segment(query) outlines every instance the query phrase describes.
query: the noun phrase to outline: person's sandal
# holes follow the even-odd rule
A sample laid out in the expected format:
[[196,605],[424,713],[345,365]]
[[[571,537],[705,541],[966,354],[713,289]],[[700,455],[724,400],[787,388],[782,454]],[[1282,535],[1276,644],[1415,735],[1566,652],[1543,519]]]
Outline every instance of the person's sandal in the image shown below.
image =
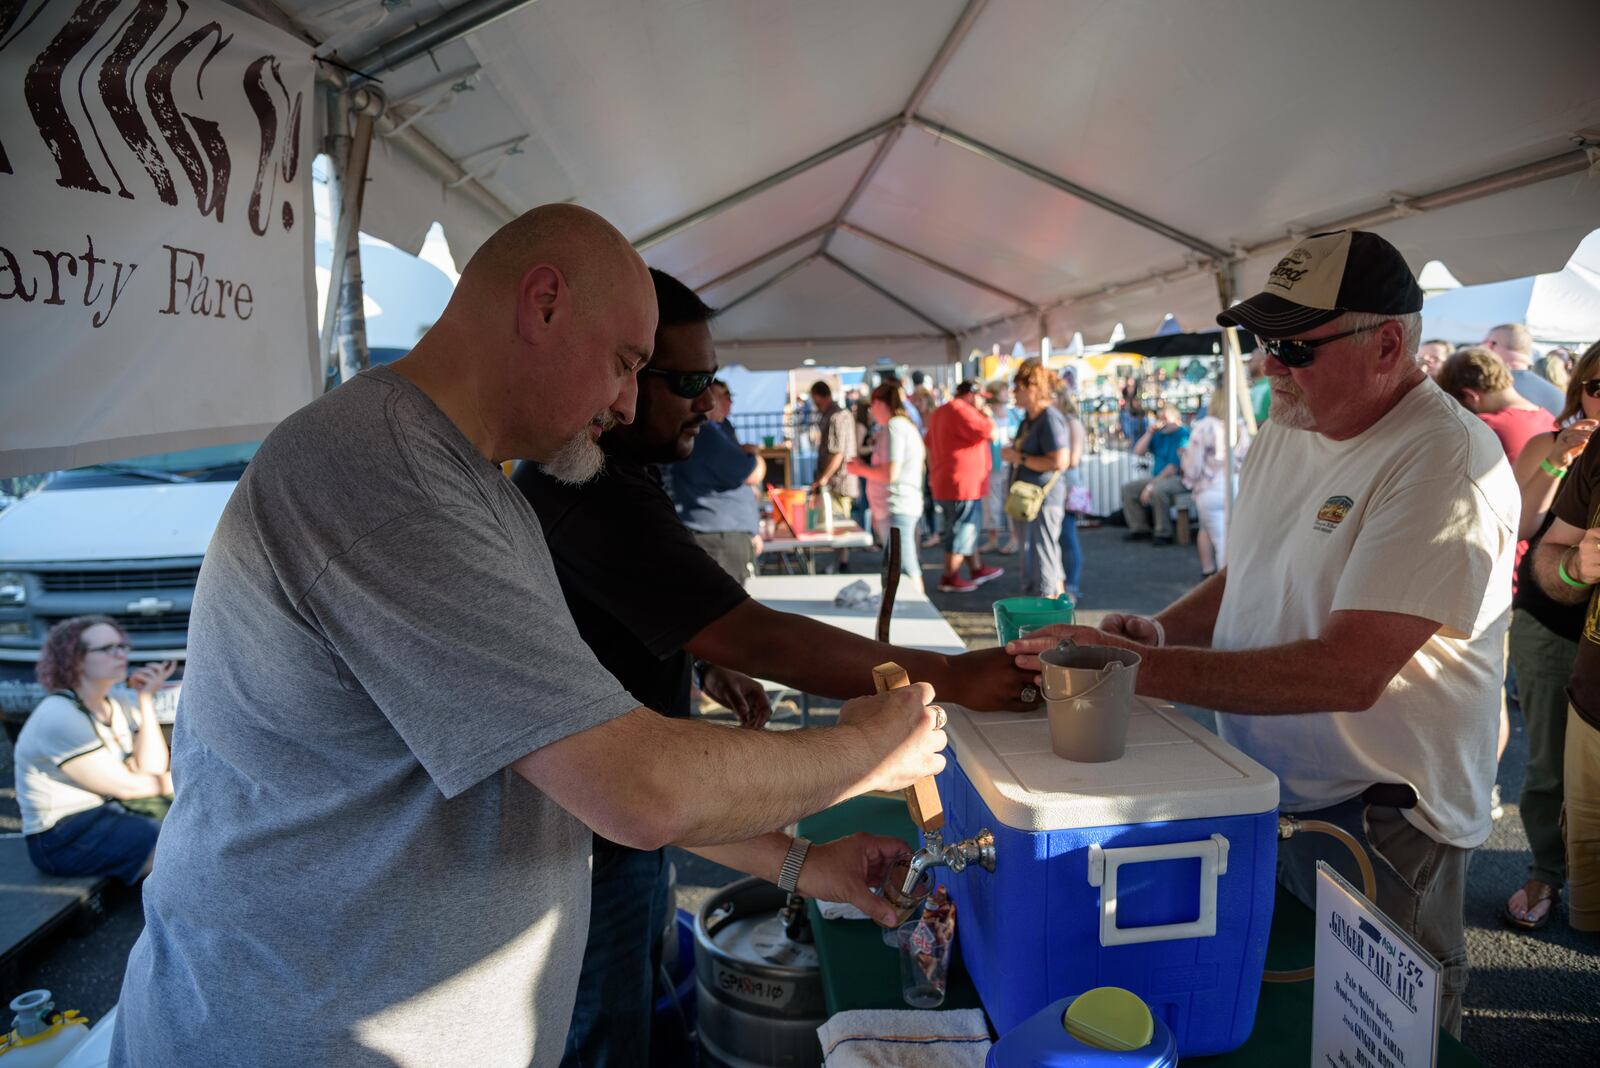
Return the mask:
[[[1531,931],[1540,929],[1547,925],[1560,898],[1560,889],[1538,879],[1530,879],[1508,900],[1503,908],[1502,917],[1507,924],[1522,930]],[[1546,901],[1548,906],[1543,913],[1536,918],[1525,918]],[[1526,907],[1519,912],[1513,904],[1519,894],[1523,896]],[[1538,890],[1530,892],[1536,886]]]

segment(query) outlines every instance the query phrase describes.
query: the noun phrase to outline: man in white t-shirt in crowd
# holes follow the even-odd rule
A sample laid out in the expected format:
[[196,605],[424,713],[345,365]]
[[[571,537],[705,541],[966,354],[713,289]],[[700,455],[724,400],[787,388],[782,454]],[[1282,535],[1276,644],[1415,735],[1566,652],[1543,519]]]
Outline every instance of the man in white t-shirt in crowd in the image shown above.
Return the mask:
[[1522,324],[1506,323],[1490,329],[1480,344],[1496,353],[1511,371],[1514,386],[1520,395],[1550,412],[1552,416],[1558,416],[1564,407],[1566,398],[1562,390],[1534,371],[1532,364],[1533,341],[1529,330]]
[[[1225,568],[1152,619],[1111,614],[1100,628],[1053,628],[1077,640],[1136,648],[1143,654],[1138,692],[1217,710],[1220,735],[1279,775],[1283,811],[1333,822],[1356,836],[1374,862],[1378,907],[1444,964],[1443,1025],[1458,1035],[1467,964],[1463,917],[1464,883],[1470,851],[1486,840],[1519,504],[1516,484],[1494,433],[1427,379],[1415,358],[1423,296],[1399,251],[1374,233],[1342,231],[1308,237],[1273,269],[1264,291],[1217,317],[1262,337],[1273,387],[1272,415],[1245,460]],[[1314,904],[1316,860],[1325,859],[1360,886],[1351,856],[1329,836],[1304,833],[1281,843],[1278,879],[1306,903]],[[1021,667],[1031,666],[1048,639],[1013,643]]]

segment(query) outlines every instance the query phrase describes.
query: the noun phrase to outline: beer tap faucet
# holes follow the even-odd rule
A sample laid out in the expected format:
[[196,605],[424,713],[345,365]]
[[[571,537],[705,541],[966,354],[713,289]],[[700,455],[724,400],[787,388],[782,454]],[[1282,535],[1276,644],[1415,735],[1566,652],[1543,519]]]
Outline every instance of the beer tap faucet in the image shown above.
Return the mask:
[[910,862],[902,892],[907,895],[911,894],[924,872],[943,865],[957,874],[974,862],[992,874],[995,870],[995,840],[991,831],[985,827],[972,837],[947,845],[943,843],[941,830],[924,831],[924,846],[914,853]]

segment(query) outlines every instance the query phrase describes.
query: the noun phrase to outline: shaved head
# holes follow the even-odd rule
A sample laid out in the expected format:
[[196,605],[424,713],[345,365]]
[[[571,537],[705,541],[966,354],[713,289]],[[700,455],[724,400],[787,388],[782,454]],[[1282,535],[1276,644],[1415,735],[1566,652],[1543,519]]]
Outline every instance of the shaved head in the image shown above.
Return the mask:
[[575,205],[557,205],[535,208],[497,230],[470,259],[442,316],[396,369],[414,379],[490,460],[529,459],[550,464],[552,474],[578,482],[599,471],[598,433],[612,424],[631,422],[637,391],[636,375],[653,350],[657,303],[647,266],[623,236],[599,215]]

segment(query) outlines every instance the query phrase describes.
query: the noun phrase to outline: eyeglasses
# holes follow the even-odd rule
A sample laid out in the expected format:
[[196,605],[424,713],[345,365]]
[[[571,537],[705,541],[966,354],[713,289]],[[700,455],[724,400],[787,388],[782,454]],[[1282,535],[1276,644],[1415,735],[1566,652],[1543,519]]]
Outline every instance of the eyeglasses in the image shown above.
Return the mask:
[[705,392],[715,379],[718,369],[702,372],[675,371],[646,366],[639,373],[663,378],[670,392],[684,399],[695,399]]
[[1289,368],[1304,368],[1313,362],[1318,348],[1336,341],[1358,334],[1376,329],[1385,324],[1379,323],[1311,340],[1287,339],[1261,339],[1260,344],[1263,351]]
[[131,651],[131,645],[126,642],[118,642],[92,647],[86,647],[85,653],[115,653],[119,652],[125,655]]
[[1583,393],[1590,398],[1600,399],[1600,378],[1585,380],[1582,384]]

